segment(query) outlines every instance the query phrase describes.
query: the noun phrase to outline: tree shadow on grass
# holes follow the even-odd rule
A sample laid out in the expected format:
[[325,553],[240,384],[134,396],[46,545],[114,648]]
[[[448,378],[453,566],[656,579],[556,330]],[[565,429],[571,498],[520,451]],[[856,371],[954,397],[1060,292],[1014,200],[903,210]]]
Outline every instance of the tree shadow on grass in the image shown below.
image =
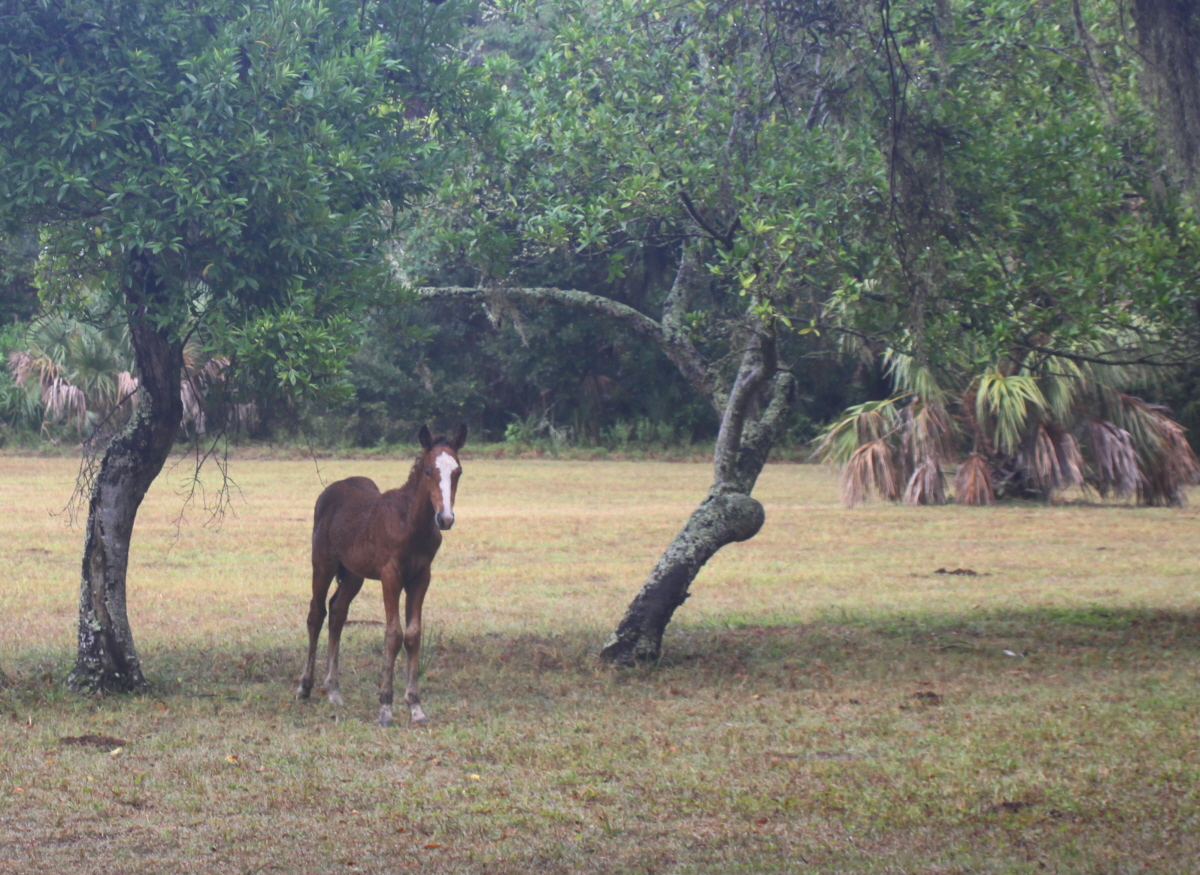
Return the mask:
[[[487,695],[508,695],[515,690],[562,689],[564,684],[668,685],[685,680],[693,686],[719,688],[757,678],[795,685],[797,673],[817,687],[937,664],[961,674],[1014,668],[1107,664],[1116,667],[1151,663],[1190,662],[1200,657],[1200,612],[1094,606],[1065,608],[1051,607],[954,613],[854,614],[830,611],[811,623],[676,624],[669,630],[659,662],[630,669],[611,669],[596,658],[603,631],[579,626],[552,634],[486,632],[478,635],[429,636],[421,659],[427,691],[456,689],[468,697],[474,688]],[[277,695],[294,689],[303,657],[303,642],[290,646],[194,646],[182,641],[174,646],[147,646],[142,654],[153,697]],[[371,697],[377,688],[382,637],[377,628],[347,629],[342,648],[343,690]],[[69,653],[56,660],[40,650],[23,660],[19,653],[9,666],[9,695],[49,694],[62,680],[47,664],[69,665]]]

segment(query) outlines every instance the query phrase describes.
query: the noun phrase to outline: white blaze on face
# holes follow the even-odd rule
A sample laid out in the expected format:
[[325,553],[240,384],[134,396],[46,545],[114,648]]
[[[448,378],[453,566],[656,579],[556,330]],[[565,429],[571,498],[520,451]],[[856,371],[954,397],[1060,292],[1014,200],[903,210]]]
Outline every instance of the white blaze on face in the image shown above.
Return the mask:
[[443,516],[453,519],[453,513],[451,492],[452,476],[459,468],[457,461],[448,453],[444,452],[438,455],[434,463],[439,472],[440,487],[443,505]]

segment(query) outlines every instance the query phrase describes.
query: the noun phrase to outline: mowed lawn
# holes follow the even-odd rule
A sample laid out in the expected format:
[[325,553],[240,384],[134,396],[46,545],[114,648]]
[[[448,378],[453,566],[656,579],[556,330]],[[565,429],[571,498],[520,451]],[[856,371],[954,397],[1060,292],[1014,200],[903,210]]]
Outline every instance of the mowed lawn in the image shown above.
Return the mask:
[[[60,688],[73,657],[81,534],[59,514],[71,495],[76,467],[70,460],[0,456],[0,666],[10,683],[0,694],[0,873],[519,872],[1195,873],[1200,855],[1200,526],[1197,511],[1072,503],[991,508],[842,508],[833,472],[808,465],[768,465],[757,490],[768,520],[757,539],[725,549],[703,570],[668,633],[660,665],[619,672],[601,666],[594,655],[662,549],[707,489],[711,469],[701,464],[474,459],[465,451],[455,528],[446,536],[427,602],[422,690],[429,726],[381,729],[375,724],[382,631],[378,585],[368,582],[352,609],[341,652],[344,708],[292,699],[305,645],[311,507],[324,482],[357,473],[399,486],[411,461],[231,461],[235,495],[218,526],[197,500],[180,518],[192,468],[186,459],[162,475],[140,513],[129,577],[129,611],[151,694],[84,700]],[[210,470],[204,483],[210,503],[220,482]]]

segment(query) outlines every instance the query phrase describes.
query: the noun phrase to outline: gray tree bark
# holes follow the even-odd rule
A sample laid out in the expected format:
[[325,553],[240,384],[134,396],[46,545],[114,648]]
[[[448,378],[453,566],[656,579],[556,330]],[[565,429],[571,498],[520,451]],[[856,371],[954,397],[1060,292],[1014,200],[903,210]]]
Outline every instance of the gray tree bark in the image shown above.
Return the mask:
[[[774,327],[763,322],[750,307],[746,317],[746,337],[738,371],[731,386],[727,386],[689,337],[682,320],[702,279],[694,250],[685,254],[659,321],[612,299],[580,291],[542,288],[483,289],[458,287],[422,288],[417,293],[430,298],[487,301],[497,296],[538,302],[553,301],[604,315],[657,343],[697,392],[711,402],[722,418],[714,453],[714,479],[707,495],[663,553],[599,653],[610,664],[628,665],[660,658],[663,635],[676,609],[687,599],[689,587],[705,563],[725,545],[753,538],[765,521],[764,509],[751,493],[771,449],[785,425],[794,389],[793,375],[779,368]],[[761,415],[752,416],[755,406],[762,406]]]
[[[791,374],[777,369],[774,335],[760,323],[743,355],[733,389],[729,394],[714,453],[714,479],[707,496],[663,553],[600,652],[601,659],[612,664],[627,666],[660,658],[663,637],[674,612],[688,598],[690,586],[705,563],[725,545],[748,540],[758,533],[766,518],[761,504],[750,495],[771,448],[785,425],[795,383]],[[769,384],[769,401],[764,412],[755,420],[748,419],[749,406]]]
[[82,692],[133,692],[147,687],[129,625],[126,606],[126,572],[136,513],[149,487],[164,465],[178,433],[183,412],[180,388],[183,343],[145,320],[145,303],[160,294],[159,282],[147,257],[135,261],[132,282],[125,296],[130,307],[129,326],[139,382],[136,409],[127,426],[107,445],[91,488],[80,584],[77,659],[66,681],[71,689]]

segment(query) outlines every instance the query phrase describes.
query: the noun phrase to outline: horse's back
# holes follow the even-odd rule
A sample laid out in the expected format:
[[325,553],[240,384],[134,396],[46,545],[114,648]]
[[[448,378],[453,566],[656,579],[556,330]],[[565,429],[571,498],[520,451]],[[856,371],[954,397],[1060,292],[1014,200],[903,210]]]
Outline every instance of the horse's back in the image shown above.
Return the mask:
[[345,549],[347,536],[363,532],[368,520],[378,505],[382,495],[374,481],[367,477],[355,476],[330,484],[318,497],[314,510],[313,533],[313,547],[314,559],[320,554],[338,553]]

